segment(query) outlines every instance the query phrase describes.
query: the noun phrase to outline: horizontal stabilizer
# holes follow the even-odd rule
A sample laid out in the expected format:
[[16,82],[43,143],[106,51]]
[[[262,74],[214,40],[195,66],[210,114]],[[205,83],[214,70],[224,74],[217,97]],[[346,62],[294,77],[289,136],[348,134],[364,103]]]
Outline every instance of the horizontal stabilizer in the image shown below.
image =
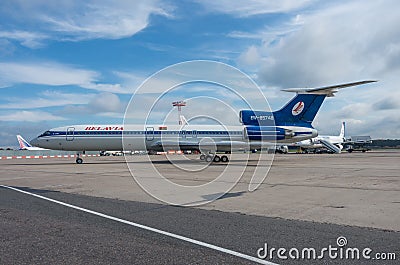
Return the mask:
[[355,82],[342,84],[323,87],[317,88],[310,88],[312,89],[306,88],[296,88],[282,89],[282,91],[289,92],[294,92],[300,94],[316,94],[325,95],[329,97],[335,96],[334,95],[334,93],[338,92],[338,90],[342,88],[361,85],[370,83],[377,82],[377,80],[363,80],[365,81],[361,81]]
[[322,139],[320,140],[319,140],[322,145],[328,149],[334,152],[335,153],[341,153],[341,149],[338,147],[334,145],[328,141]]

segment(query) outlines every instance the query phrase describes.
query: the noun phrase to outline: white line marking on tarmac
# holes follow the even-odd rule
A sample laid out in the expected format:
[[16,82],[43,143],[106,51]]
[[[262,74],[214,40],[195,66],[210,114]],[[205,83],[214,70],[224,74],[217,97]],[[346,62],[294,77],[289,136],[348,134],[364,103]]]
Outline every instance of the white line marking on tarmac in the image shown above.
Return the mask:
[[261,264],[274,265],[279,265],[274,263],[264,260],[248,255],[221,247],[197,240],[176,234],[165,231],[129,221],[108,215],[98,212],[70,204],[59,201],[36,194],[5,185],[0,185],[0,187],[6,188],[12,190],[29,195],[61,205],[78,210],[98,216],[115,221],[133,226],[139,228],[160,234],[177,239],[211,249],[242,258],[248,260]]

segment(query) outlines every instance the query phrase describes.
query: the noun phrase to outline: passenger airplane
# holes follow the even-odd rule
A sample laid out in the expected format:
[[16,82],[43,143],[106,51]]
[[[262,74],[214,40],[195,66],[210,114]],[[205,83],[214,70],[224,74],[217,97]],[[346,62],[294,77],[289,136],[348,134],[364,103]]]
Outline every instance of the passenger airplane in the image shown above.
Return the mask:
[[323,148],[324,147],[328,149],[335,153],[340,153],[343,148],[343,147],[345,140],[345,122],[343,122],[342,125],[340,133],[338,136],[317,136],[317,137],[295,143],[291,146],[296,146],[300,147],[307,152],[309,152],[309,149],[315,150],[319,148]]
[[[316,137],[318,134],[311,124],[325,98],[333,96],[341,88],[371,83],[377,81],[360,81],[351,83],[311,89],[287,89],[282,91],[294,92],[298,94],[278,111],[272,112],[263,111],[241,110],[239,114],[242,125],[224,127],[217,125],[193,125],[189,124],[177,125],[120,125],[72,125],[50,129],[31,141],[34,146],[59,150],[80,151],[123,150],[123,149],[156,151],[160,150],[196,150],[201,152],[200,159],[210,162],[228,162],[228,156],[216,156],[217,151],[229,152],[246,148],[257,149],[265,143],[292,143]],[[76,162],[80,165],[83,161],[78,155]]]
[[16,136],[19,143],[20,150],[39,151],[37,150],[49,150],[42,148],[33,146],[28,143],[21,135],[18,135]]

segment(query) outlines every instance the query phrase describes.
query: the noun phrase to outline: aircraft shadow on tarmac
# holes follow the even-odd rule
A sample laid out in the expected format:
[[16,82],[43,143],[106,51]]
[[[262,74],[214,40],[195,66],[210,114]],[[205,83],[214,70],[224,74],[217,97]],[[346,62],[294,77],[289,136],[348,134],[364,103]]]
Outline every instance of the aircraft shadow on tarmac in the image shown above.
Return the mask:
[[239,197],[246,193],[246,191],[241,191],[237,192],[230,192],[223,194],[225,193],[219,193],[206,195],[202,196],[205,200],[209,200],[214,198],[217,197],[219,197],[215,200],[219,200],[228,198]]

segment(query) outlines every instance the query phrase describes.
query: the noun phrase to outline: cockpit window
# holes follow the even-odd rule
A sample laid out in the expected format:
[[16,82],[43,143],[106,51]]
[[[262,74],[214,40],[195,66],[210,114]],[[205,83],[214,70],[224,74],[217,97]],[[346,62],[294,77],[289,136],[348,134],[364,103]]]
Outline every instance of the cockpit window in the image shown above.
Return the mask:
[[41,137],[46,136],[50,136],[51,134],[51,132],[49,131],[47,131],[45,132],[38,137]]

